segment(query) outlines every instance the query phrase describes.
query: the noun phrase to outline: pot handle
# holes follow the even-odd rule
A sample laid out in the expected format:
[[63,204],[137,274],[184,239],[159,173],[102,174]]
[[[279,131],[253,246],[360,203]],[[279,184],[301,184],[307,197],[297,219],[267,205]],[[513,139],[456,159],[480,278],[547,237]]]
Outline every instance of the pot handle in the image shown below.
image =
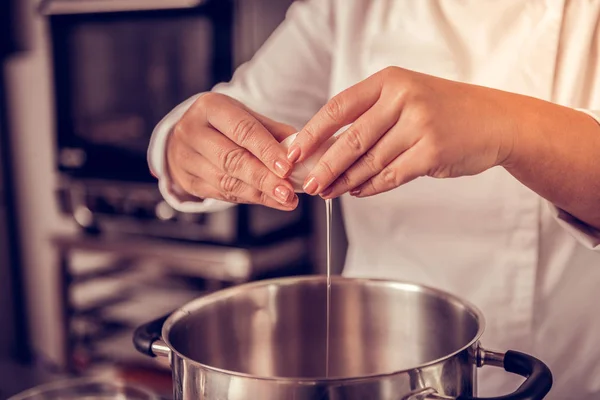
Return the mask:
[[164,353],[162,350],[159,355],[154,351],[155,343],[156,342],[161,340],[161,332],[164,323],[170,315],[170,312],[169,314],[147,323],[140,326],[134,331],[133,340],[134,345],[137,351],[143,354],[151,357],[155,357]]
[[[510,394],[498,397],[486,398],[488,400],[542,400],[549,392],[552,386],[553,380],[552,374],[549,368],[540,360],[530,355],[516,351],[509,350],[504,354],[490,351],[480,348],[478,351],[478,367],[489,365],[498,367],[502,367],[508,372],[520,375],[526,378],[525,382],[514,392]],[[483,400],[483,398],[464,396],[458,396],[455,400]]]

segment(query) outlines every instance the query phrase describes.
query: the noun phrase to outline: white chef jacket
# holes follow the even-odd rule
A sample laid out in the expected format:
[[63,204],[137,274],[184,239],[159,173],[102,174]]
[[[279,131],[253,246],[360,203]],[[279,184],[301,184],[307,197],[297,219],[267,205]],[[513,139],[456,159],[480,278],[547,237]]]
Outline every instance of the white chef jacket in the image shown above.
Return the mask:
[[[369,198],[341,197],[349,246],[344,275],[374,277],[414,281],[452,292],[476,304],[484,313],[487,324],[482,344],[490,349],[524,351],[543,359],[553,371],[555,383],[549,399],[600,399],[600,232],[575,220],[527,188],[499,166],[478,175],[451,179],[420,178],[392,191]],[[300,129],[331,96],[391,64],[448,79],[476,84],[537,97],[580,110],[600,119],[600,0],[309,0],[293,4],[284,22],[250,62],[238,68],[231,82],[219,85],[213,90],[235,97],[254,110]],[[177,107],[156,127],[149,150],[149,163],[165,198],[177,210],[207,213],[230,205],[210,199],[201,204],[179,198],[172,190],[164,166],[165,138],[194,98]],[[488,366],[480,370],[479,394],[508,393],[516,382],[505,372]],[[570,133],[576,141],[577,130]]]

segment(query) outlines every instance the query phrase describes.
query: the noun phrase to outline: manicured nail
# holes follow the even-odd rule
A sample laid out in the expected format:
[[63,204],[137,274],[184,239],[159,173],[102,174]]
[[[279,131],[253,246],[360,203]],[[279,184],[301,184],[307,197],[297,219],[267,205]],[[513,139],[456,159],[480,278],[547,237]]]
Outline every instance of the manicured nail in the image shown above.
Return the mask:
[[279,176],[283,178],[287,175],[291,168],[291,167],[288,162],[277,160],[274,164],[275,169]]
[[287,187],[283,186],[279,186],[275,188],[275,195],[280,201],[283,204],[287,203],[291,193],[292,193]]
[[354,189],[349,192],[351,196],[356,196],[360,195],[361,191],[360,189]]
[[294,163],[299,159],[300,155],[300,147],[296,145],[293,145],[289,148],[287,157],[290,162],[293,163]]
[[306,182],[303,187],[304,192],[310,195],[312,195],[316,194],[318,187],[318,183],[315,178],[316,177],[310,177]]
[[329,187],[320,193],[320,196],[323,198],[327,197],[332,193],[333,189],[332,187]]

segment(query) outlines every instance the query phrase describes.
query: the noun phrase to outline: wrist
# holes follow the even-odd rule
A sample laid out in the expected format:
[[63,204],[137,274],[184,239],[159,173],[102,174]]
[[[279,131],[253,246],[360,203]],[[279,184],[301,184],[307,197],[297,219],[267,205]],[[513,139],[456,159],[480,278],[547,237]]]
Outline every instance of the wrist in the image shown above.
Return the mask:
[[513,102],[514,110],[511,124],[513,128],[510,135],[511,143],[510,150],[500,164],[510,172],[516,174],[525,170],[530,170],[534,164],[543,165],[552,161],[546,156],[551,153],[553,157],[564,156],[573,140],[573,131],[580,133],[597,130],[598,121],[587,113],[543,100],[521,96],[522,100]]
[[543,125],[547,122],[548,118],[546,107],[553,105],[544,101],[519,95],[513,95],[514,98],[508,99],[510,106],[506,111],[508,115],[506,124],[504,124],[499,155],[499,165],[508,170],[514,169],[521,165],[523,160],[529,159],[533,151],[544,144],[544,138],[540,135],[544,130]]

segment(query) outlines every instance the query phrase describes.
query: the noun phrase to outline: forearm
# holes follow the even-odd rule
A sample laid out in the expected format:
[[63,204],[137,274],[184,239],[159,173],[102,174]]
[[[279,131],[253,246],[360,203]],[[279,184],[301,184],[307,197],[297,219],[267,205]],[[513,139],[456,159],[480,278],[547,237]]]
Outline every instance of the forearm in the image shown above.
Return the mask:
[[558,207],[591,226],[600,229],[600,124],[592,117],[582,112],[547,102],[523,96],[516,96],[510,100],[512,113],[517,116],[513,124],[515,132],[510,154],[502,163],[506,170],[525,185]]

